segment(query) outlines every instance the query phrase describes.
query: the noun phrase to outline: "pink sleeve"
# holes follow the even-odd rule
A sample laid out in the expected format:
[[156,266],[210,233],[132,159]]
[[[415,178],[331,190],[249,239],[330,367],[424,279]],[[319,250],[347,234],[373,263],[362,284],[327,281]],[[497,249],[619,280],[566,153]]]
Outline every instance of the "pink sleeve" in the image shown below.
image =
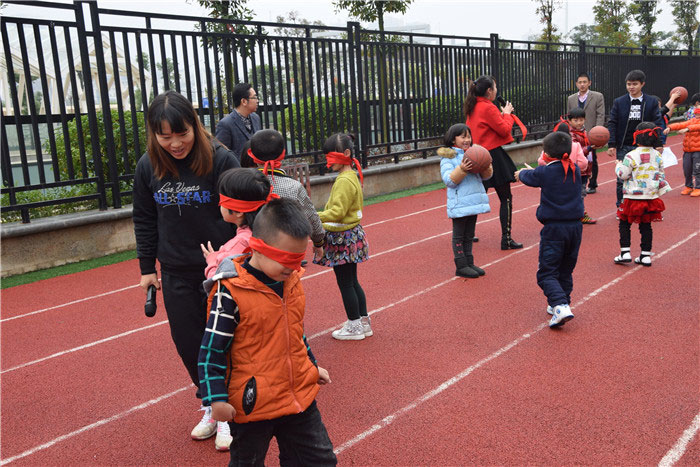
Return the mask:
[[208,279],[214,276],[218,267],[225,258],[236,255],[239,255],[245,252],[249,245],[249,240],[252,234],[251,228],[246,227],[239,228],[236,236],[225,244],[217,251],[207,257],[207,266],[205,269],[205,275]]
[[571,158],[574,162],[579,168],[581,172],[585,171],[588,165],[588,161],[586,157],[583,152],[581,145],[575,142],[572,145],[572,153]]

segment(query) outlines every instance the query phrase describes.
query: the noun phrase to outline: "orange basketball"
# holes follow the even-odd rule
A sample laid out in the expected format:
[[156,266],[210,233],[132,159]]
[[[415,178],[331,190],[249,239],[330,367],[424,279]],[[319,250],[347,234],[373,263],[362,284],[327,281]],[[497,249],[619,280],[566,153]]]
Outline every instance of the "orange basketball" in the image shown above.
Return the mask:
[[671,96],[674,92],[679,91],[680,91],[680,96],[675,100],[675,104],[682,104],[686,100],[688,96],[688,92],[687,89],[681,86],[676,86],[678,87],[675,87],[670,91],[669,96]]
[[595,126],[588,132],[588,136],[589,142],[593,145],[597,147],[603,147],[608,143],[610,136],[609,130],[603,126]]
[[474,144],[465,152],[465,156],[471,161],[473,166],[470,173],[480,173],[487,169],[491,163],[492,159],[489,151],[482,146]]

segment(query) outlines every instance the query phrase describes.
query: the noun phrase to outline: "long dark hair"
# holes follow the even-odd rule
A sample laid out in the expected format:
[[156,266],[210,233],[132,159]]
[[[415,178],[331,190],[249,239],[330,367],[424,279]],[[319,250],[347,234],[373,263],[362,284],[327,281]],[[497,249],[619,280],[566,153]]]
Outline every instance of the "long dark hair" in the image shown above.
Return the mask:
[[491,89],[495,84],[495,79],[493,76],[483,75],[470,83],[468,94],[463,105],[463,110],[465,118],[467,120],[476,105],[477,97],[484,97],[489,89]]
[[471,131],[469,127],[465,124],[460,123],[453,125],[449,128],[444,136],[443,144],[447,147],[453,147],[456,137],[467,134],[471,136]]
[[160,179],[169,174],[175,177],[179,176],[177,168],[172,157],[157,141],[156,134],[162,134],[162,122],[167,121],[173,133],[181,133],[186,131],[186,126],[190,126],[194,134],[194,144],[192,150],[193,157],[190,164],[191,169],[198,177],[208,174],[213,169],[213,153],[212,136],[202,125],[190,101],[176,91],[170,90],[162,93],[155,97],[147,111],[147,148],[150,161],[156,177]]

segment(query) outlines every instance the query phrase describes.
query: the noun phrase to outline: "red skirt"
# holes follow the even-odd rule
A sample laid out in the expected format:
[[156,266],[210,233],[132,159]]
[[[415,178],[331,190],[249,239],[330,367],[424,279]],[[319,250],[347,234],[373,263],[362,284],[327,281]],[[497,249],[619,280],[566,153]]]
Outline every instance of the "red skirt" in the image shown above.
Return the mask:
[[629,223],[648,223],[663,220],[662,212],[666,209],[663,202],[660,198],[652,199],[634,199],[624,198],[618,209],[617,215],[618,219],[627,221]]

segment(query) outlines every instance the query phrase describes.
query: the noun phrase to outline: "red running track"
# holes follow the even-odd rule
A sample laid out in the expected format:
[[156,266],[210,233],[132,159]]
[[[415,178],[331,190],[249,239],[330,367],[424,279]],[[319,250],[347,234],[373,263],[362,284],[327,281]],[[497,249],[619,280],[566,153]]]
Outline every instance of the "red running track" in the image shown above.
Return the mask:
[[[375,336],[360,342],[337,342],[329,335],[345,318],[332,272],[310,264],[304,280],[307,298],[306,330],[319,363],[330,371],[333,383],[323,388],[317,400],[342,465],[569,464],[659,464],[697,465],[700,459],[697,427],[700,423],[698,342],[700,214],[697,200],[679,194],[683,176],[680,166],[669,167],[666,175],[675,190],[665,196],[665,222],[654,224],[654,266],[614,265],[611,260],[618,252],[617,223],[615,219],[613,163],[602,157],[599,193],[586,197],[586,209],[600,223],[585,227],[573,293],[575,319],[559,330],[547,329],[546,302],[535,281],[539,227],[534,215],[539,197],[538,190],[514,184],[514,237],[527,246],[520,251],[501,252],[496,199],[491,191],[493,213],[479,216],[474,258],[488,273],[478,280],[455,279],[450,246],[450,221],[446,218],[444,189],[366,207],[364,220],[373,258],[358,269],[373,317]],[[215,452],[212,441],[190,441],[188,433],[199,417],[193,389],[171,343],[162,303],[155,318],[144,318],[136,261],[130,261],[2,291],[0,464],[35,465],[211,464],[228,462],[228,455]],[[276,448],[272,446],[266,463],[277,465]],[[639,233],[633,231],[633,252],[638,252]],[[680,153],[679,137],[672,148]]]

